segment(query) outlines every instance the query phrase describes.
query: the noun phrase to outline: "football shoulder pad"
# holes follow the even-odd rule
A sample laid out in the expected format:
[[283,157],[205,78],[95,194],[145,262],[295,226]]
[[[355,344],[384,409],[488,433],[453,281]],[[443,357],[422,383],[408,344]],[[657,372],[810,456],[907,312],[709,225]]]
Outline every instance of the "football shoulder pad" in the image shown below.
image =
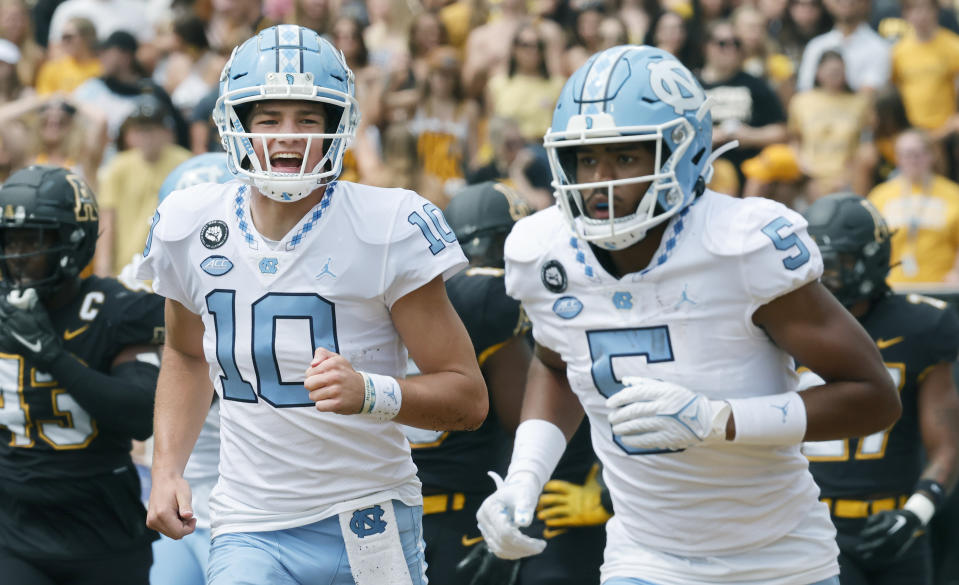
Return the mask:
[[769,246],[775,246],[776,240],[784,240],[792,234],[806,231],[807,221],[799,214],[778,202],[760,197],[753,197],[742,199],[708,191],[709,213],[704,233],[704,246],[712,253],[722,256],[734,256],[747,255]]
[[338,181],[335,186],[332,205],[337,207],[341,206],[357,238],[366,244],[379,245],[401,241],[414,237],[423,237],[425,228],[432,238],[442,239],[445,234],[452,234],[440,209],[413,191],[400,188],[383,188],[342,181]]
[[224,216],[227,208],[223,201],[228,198],[231,202],[239,184],[238,180],[222,184],[203,183],[172,192],[156,209],[159,216],[152,235],[163,241],[170,242],[179,241],[197,233],[207,221]]
[[560,239],[566,239],[573,237],[569,230],[568,225],[558,206],[554,205],[519,220],[513,227],[505,243],[505,258],[510,262],[520,264],[533,262],[548,253]]

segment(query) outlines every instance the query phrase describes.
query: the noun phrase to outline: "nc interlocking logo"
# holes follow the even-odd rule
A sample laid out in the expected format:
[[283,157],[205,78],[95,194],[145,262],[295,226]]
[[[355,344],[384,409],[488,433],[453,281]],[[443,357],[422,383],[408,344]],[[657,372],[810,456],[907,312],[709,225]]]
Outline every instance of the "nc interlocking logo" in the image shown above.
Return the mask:
[[386,529],[387,523],[382,518],[384,511],[378,504],[369,508],[358,510],[354,512],[350,522],[350,530],[360,538],[383,533]]
[[659,61],[653,61],[648,64],[650,75],[650,86],[657,97],[662,101],[672,107],[677,115],[681,115],[687,111],[698,109],[705,99],[705,93],[689,72],[680,62],[670,59]]
[[266,274],[276,274],[277,270],[278,263],[278,259],[274,257],[269,257],[267,258],[262,258],[259,263],[259,269],[261,273]]

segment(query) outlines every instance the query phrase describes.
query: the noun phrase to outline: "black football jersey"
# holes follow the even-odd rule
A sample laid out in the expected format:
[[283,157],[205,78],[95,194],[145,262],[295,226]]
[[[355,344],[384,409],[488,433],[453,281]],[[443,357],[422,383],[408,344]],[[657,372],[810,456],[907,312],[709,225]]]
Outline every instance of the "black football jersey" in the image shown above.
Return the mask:
[[[510,442],[509,436],[503,431],[492,406],[486,420],[478,430],[469,432],[455,431],[444,432],[408,429],[413,458],[426,493],[441,491],[485,491],[493,485],[486,473],[491,469],[504,473],[503,464],[508,458]],[[518,302],[506,295],[503,269],[471,267],[453,276],[446,283],[447,293],[454,308],[465,325],[474,347],[480,366],[501,345],[514,336],[527,334],[529,323]]]
[[[0,482],[24,482],[36,479],[63,479],[103,475],[130,464],[131,437],[117,435],[104,428],[54,379],[19,355],[6,353],[0,348]],[[129,290],[113,279],[90,277],[81,281],[79,292],[70,303],[50,313],[51,322],[62,337],[64,348],[95,370],[108,373],[116,355],[128,345],[163,342],[163,299],[157,295]]]
[[888,429],[866,437],[804,444],[804,451],[810,460],[810,469],[826,498],[865,499],[911,493],[921,473],[923,447],[918,418],[918,391],[922,380],[930,368],[944,362],[953,363],[959,352],[959,314],[944,301],[919,295],[888,295],[878,301],[862,321],[863,326],[878,346],[883,360],[899,391],[902,404],[902,417]]
[[[492,470],[505,475],[512,442],[500,425],[492,406],[486,420],[480,428],[471,432],[439,432],[409,429],[408,434],[411,443],[413,458],[426,493],[451,491],[486,492],[493,490],[493,484],[486,472]],[[530,324],[518,302],[506,295],[503,269],[472,267],[447,280],[447,292],[452,304],[468,330],[480,365],[502,344],[514,336],[528,334]],[[552,477],[581,483],[595,460],[590,441],[588,424],[586,418],[570,442]]]

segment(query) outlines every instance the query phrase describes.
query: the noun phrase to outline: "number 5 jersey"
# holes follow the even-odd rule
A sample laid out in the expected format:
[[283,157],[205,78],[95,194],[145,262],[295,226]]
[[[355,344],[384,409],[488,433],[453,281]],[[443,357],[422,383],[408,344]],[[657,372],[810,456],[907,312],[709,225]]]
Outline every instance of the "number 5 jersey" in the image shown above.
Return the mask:
[[[583,404],[592,428],[592,443],[604,466],[604,477],[611,491],[615,516],[610,520],[603,577],[643,575],[658,582],[657,576],[630,559],[630,547],[638,546],[682,557],[712,557],[759,549],[784,537],[810,516],[826,535],[834,534],[799,445],[783,448],[723,444],[675,452],[643,453],[626,446],[611,432],[605,400],[622,389],[623,376],[641,376],[671,381],[716,400],[793,392],[798,384],[791,357],[776,346],[750,319],[758,307],[816,280],[822,273],[822,260],[801,216],[772,200],[738,199],[708,191],[670,221],[649,267],[616,280],[602,268],[591,247],[573,235],[559,209],[555,206],[517,222],[506,243],[507,292],[524,303],[536,342],[558,353],[566,363],[570,386]],[[835,544],[824,539],[827,554],[812,562],[797,551],[793,557],[819,573],[807,573],[807,584],[835,574]],[[720,574],[703,575],[691,564],[690,578],[684,583],[725,582]],[[754,582],[781,583],[774,568]],[[771,564],[798,562],[777,560]]]
[[[406,440],[399,424],[317,411],[302,383],[316,347],[324,347],[347,358],[355,369],[403,378],[408,354],[391,320],[390,309],[395,301],[440,275],[447,279],[467,263],[439,208],[412,192],[340,182],[329,184],[321,201],[279,242],[271,242],[255,231],[250,215],[250,188],[236,181],[222,185],[204,184],[171,194],[157,209],[138,276],[153,280],[154,290],[201,316],[205,327],[203,344],[211,381],[221,400],[220,479],[210,498],[213,536],[227,532],[278,530],[312,523],[343,511],[389,499],[398,499],[409,505],[421,505],[420,486]],[[429,333],[430,323],[423,323],[423,334]]]

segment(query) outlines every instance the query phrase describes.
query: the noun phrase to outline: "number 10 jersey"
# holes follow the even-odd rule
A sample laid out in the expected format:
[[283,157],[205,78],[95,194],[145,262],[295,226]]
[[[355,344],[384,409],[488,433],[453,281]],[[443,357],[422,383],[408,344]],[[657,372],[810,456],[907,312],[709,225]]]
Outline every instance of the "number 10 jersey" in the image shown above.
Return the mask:
[[154,290],[201,316],[205,327],[203,345],[213,385],[221,398],[220,478],[210,500],[213,533],[278,530],[312,523],[340,512],[387,499],[398,499],[409,505],[421,504],[420,488],[406,439],[397,423],[317,411],[302,382],[317,346],[342,354],[358,370],[403,378],[408,354],[391,320],[390,309],[395,301],[439,276],[447,278],[466,265],[465,258],[438,208],[412,192],[399,189],[381,189],[345,182],[331,183],[320,202],[279,242],[270,242],[257,233],[250,218],[250,188],[236,181],[222,185],[204,184],[171,194],[156,211],[138,276],[153,280]]

